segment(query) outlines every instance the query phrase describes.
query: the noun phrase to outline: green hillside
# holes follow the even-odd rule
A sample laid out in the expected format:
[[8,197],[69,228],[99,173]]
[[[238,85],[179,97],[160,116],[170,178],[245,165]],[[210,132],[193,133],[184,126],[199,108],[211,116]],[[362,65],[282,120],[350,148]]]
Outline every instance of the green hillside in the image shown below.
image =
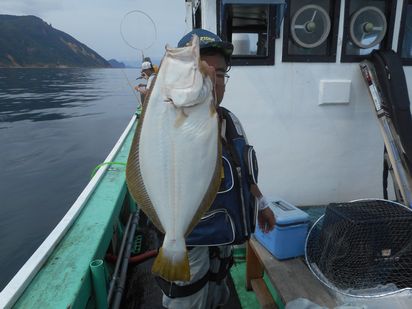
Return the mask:
[[0,67],[110,67],[110,65],[105,59],[89,48],[66,33],[56,29],[39,18],[34,16],[22,16],[0,15]]

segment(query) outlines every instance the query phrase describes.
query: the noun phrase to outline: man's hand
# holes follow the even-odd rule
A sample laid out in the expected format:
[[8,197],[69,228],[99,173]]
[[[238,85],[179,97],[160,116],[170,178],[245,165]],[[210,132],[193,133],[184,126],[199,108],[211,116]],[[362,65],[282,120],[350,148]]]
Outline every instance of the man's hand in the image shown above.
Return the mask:
[[211,80],[213,85],[215,85],[216,79],[216,72],[214,67],[213,66],[209,66],[207,62],[203,60],[202,60],[200,64],[200,69],[201,71],[209,76]]
[[276,220],[274,215],[270,207],[265,208],[265,209],[258,211],[258,224],[260,229],[265,233],[267,233],[273,229],[275,225]]
[[146,94],[147,91],[146,86],[145,84],[140,84],[136,86],[135,85],[134,89],[139,92],[143,94]]

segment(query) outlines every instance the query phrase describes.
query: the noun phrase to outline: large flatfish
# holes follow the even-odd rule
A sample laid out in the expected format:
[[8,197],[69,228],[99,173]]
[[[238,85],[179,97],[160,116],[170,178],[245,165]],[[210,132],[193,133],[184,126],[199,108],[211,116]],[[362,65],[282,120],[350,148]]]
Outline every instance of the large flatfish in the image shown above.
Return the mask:
[[200,60],[199,49],[199,38],[194,36],[190,45],[182,48],[167,48],[157,76],[150,94],[146,101],[132,144],[127,164],[126,174],[129,191],[140,207],[152,221],[157,228],[165,234],[164,241],[151,271],[169,281],[190,281],[190,272],[185,239],[212,203],[217,193],[221,177],[221,149],[218,117],[215,106],[215,99],[212,82],[204,65]]

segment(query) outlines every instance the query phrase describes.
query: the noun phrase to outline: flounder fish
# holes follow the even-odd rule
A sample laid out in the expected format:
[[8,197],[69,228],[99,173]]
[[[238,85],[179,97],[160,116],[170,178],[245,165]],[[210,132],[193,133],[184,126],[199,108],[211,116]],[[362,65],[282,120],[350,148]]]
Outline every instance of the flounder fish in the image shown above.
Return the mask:
[[165,234],[164,241],[152,268],[152,272],[169,281],[190,281],[190,270],[185,238],[199,221],[204,213],[209,208],[217,193],[221,178],[221,148],[219,122],[216,110],[213,86],[204,64],[200,61],[199,46],[199,38],[194,35],[191,44],[182,48],[166,48],[166,53],[162,60],[159,71],[140,118],[132,144],[127,164],[126,175],[129,191],[139,206],[159,230]]

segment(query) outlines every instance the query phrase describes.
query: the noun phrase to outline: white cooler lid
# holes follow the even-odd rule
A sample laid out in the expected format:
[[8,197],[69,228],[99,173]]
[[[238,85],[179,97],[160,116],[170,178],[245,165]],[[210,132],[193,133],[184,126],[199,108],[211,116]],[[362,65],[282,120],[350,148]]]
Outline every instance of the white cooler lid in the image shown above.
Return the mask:
[[309,215],[305,212],[293,205],[283,200],[279,199],[272,199],[270,202],[270,206],[276,217],[276,225],[287,225],[295,223],[304,223],[309,221]]

